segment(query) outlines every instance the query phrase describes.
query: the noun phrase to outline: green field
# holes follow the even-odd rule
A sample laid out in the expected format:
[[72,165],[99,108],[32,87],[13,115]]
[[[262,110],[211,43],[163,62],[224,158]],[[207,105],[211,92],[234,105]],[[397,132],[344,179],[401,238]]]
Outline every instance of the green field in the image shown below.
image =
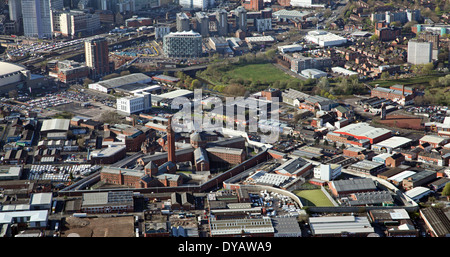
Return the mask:
[[301,83],[300,79],[292,77],[283,71],[279,69],[271,63],[263,63],[261,64],[245,64],[231,65],[224,67],[217,67],[214,71],[206,70],[200,74],[196,74],[201,78],[205,79],[215,85],[228,85],[234,82],[248,86],[252,83],[258,83],[268,85],[278,81],[279,82],[290,82],[292,81]]
[[241,65],[225,73],[225,75],[236,79],[240,78],[249,80],[254,81],[260,81],[264,83],[272,83],[276,81],[283,81],[296,80],[285,73],[270,63],[264,64],[257,64]]
[[300,198],[302,202],[305,206],[311,206],[322,207],[333,206],[332,202],[328,199],[324,193],[319,189],[315,189],[313,190],[301,190],[293,191],[293,193],[300,197]]

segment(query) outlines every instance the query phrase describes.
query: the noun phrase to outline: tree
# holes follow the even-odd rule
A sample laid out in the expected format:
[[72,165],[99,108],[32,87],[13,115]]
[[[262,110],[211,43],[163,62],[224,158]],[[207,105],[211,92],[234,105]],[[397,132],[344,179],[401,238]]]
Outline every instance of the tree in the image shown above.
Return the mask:
[[93,81],[91,79],[87,78],[86,77],[83,81],[83,85],[86,87],[88,87],[89,84],[93,83]]
[[328,91],[330,86],[330,84],[327,78],[328,77],[321,77],[319,80],[318,84],[317,82],[317,87],[321,90],[323,90]]
[[117,113],[114,111],[108,111],[101,114],[100,121],[104,123],[113,124],[119,123],[121,118],[121,116]]
[[8,94],[9,98],[17,98],[18,96],[19,95],[17,90],[12,90],[8,92]]
[[444,196],[446,196],[448,201],[450,200],[450,183],[446,183],[446,184],[443,189],[442,194]]
[[194,79],[193,81],[192,79],[191,85],[194,89],[199,88],[203,87],[202,86],[202,84],[198,79]]
[[380,79],[385,80],[387,80],[389,77],[389,73],[386,71],[381,73]]

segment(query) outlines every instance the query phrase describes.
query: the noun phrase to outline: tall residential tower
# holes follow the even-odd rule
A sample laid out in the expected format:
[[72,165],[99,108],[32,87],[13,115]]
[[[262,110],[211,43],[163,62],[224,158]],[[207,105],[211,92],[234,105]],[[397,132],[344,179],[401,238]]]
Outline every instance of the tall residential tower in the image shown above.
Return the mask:
[[109,55],[108,42],[106,38],[100,37],[94,37],[96,38],[91,38],[85,41],[85,54],[86,66],[90,67],[91,71],[91,77],[98,78],[107,74],[111,72],[109,59]]

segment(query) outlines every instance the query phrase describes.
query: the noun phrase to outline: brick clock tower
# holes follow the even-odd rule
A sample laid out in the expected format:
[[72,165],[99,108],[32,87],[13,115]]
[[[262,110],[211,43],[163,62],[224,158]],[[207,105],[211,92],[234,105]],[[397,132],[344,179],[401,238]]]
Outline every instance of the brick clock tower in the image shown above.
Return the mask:
[[175,163],[176,163],[175,146],[175,133],[172,128],[172,115],[168,120],[168,124],[166,129],[167,135],[168,153],[168,161]]

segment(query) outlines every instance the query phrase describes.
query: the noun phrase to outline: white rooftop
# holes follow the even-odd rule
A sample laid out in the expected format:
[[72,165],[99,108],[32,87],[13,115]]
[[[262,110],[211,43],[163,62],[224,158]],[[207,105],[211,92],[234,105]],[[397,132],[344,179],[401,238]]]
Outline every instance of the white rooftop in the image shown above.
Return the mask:
[[343,133],[355,136],[361,137],[365,137],[371,139],[373,139],[380,136],[385,134],[391,132],[390,130],[382,128],[378,128],[370,126],[368,123],[353,123],[342,128],[334,131],[336,133]]
[[0,76],[2,76],[16,72],[22,71],[27,69],[23,66],[17,64],[5,62],[0,62]]
[[180,89],[173,91],[169,92],[159,95],[159,97],[167,99],[173,99],[177,97],[183,97],[188,95],[193,94],[193,91],[188,90],[184,89]]
[[395,175],[388,178],[388,180],[399,182],[400,182],[404,179],[413,175],[417,173],[416,172],[408,170],[403,171]]
[[432,143],[438,143],[438,144],[448,139],[439,136],[431,135],[425,135],[424,137],[420,138],[420,142],[421,141]]
[[411,142],[412,140],[408,138],[404,137],[396,136],[394,136],[390,138],[380,142],[376,144],[377,146],[384,147],[388,147],[394,149],[398,147],[400,147],[406,144]]
[[121,151],[127,147],[123,145],[111,145],[111,146],[97,150],[96,150],[91,153],[91,157],[105,157],[113,155],[120,151]]
[[52,193],[36,193],[32,195],[30,201],[30,205],[46,205],[51,204],[52,200]]
[[416,198],[431,192],[431,190],[425,187],[423,187],[417,186],[419,187],[415,187],[410,190],[406,191],[405,194],[406,195],[412,199]]
[[27,221],[30,222],[46,222],[48,217],[48,210],[38,210],[34,211],[26,211],[6,212],[1,212],[0,215],[0,224],[8,224],[12,223],[13,219],[23,217],[28,217]]
[[68,130],[69,128],[70,123],[70,119],[46,119],[48,120],[44,120],[42,124],[41,131],[62,130]]
[[353,233],[373,233],[374,229],[371,225],[367,217],[347,216],[332,216],[328,217],[311,217],[309,218],[311,230],[314,235],[325,235],[340,234],[344,232]]

